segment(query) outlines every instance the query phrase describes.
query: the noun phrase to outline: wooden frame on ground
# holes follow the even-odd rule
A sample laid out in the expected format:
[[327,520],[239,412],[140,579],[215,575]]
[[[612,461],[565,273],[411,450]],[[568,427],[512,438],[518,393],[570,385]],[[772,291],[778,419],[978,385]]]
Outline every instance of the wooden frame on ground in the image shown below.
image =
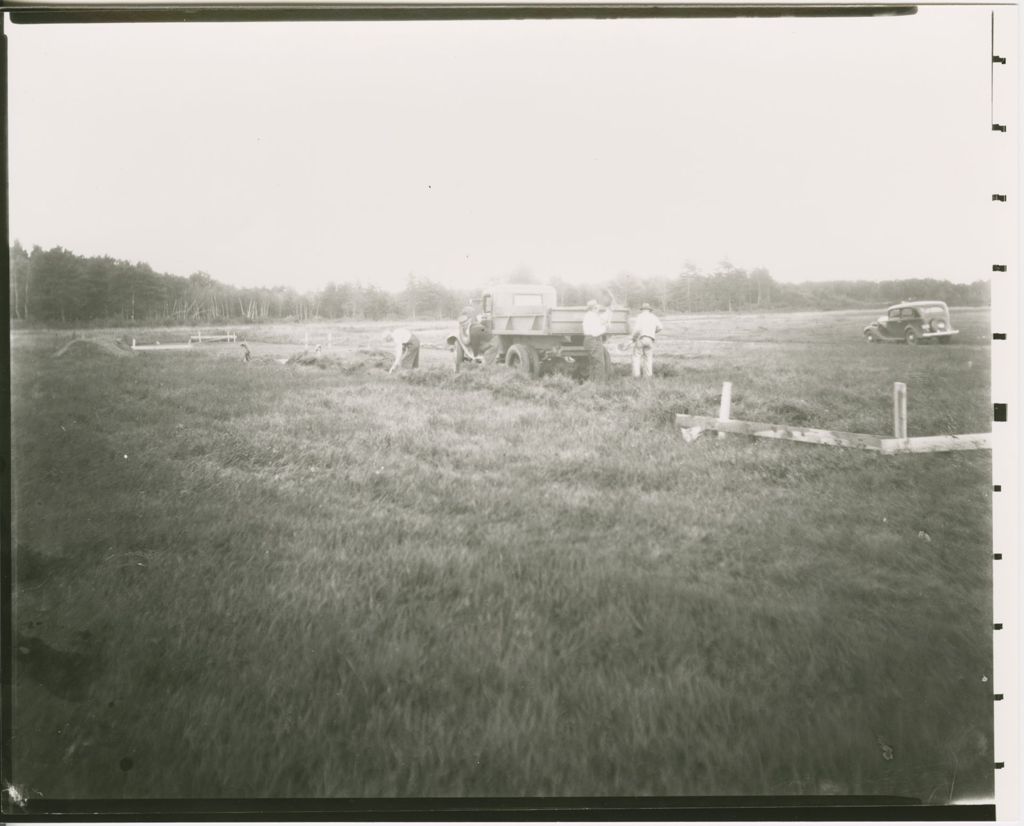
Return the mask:
[[991,433],[913,437],[907,435],[907,401],[906,384],[898,382],[894,384],[894,438],[889,438],[873,435],[730,419],[732,382],[724,382],[719,417],[676,414],[675,421],[687,443],[696,440],[706,431],[716,431],[720,439],[730,434],[870,450],[886,455],[983,449],[992,449]]
[[204,335],[202,331],[198,331],[192,334],[189,339],[189,343],[218,342],[236,342],[237,336],[233,333],[227,330],[221,334],[206,334]]
[[131,341],[131,350],[179,350],[190,349],[193,343],[200,343],[225,342],[232,343],[237,340],[237,335],[225,329],[223,334],[204,334],[201,330],[191,334],[187,342],[164,344],[157,342],[153,344],[137,344],[134,337]]

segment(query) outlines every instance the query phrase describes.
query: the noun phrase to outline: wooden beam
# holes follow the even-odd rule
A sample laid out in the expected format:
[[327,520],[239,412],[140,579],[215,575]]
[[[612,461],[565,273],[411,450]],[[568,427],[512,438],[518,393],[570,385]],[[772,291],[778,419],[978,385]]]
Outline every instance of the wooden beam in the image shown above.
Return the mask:
[[985,449],[992,449],[991,433],[915,437],[903,439],[887,438],[870,435],[736,420],[722,421],[714,417],[676,414],[676,425],[683,429],[684,439],[692,442],[704,430],[710,430],[759,437],[879,451],[885,455]]
[[173,350],[190,349],[190,344],[170,344],[148,345],[136,345],[133,340],[132,350]]
[[914,437],[903,439],[881,439],[881,452],[886,455],[890,455],[902,453],[917,453],[940,452],[964,450],[992,449],[991,433],[948,435],[924,437]]
[[883,439],[877,436],[819,429],[794,427],[765,423],[736,420],[723,421],[714,417],[676,414],[676,425],[683,428],[692,428],[699,427],[709,430],[759,437],[880,451]]

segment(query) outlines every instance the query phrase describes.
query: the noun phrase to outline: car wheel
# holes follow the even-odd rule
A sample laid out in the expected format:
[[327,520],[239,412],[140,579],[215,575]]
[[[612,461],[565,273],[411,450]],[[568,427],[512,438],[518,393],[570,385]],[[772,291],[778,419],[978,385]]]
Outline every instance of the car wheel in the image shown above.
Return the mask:
[[913,329],[908,327],[905,332],[905,343],[912,345],[918,343],[918,338],[917,334]]
[[871,332],[868,332],[865,334],[866,342],[870,344],[873,344],[877,342],[875,335]]

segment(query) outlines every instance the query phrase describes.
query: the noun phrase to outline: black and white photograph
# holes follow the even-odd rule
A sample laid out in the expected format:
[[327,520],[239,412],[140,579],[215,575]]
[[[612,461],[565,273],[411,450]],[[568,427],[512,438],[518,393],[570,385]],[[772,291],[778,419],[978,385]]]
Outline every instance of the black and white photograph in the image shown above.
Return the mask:
[[6,5],[10,420],[4,814],[38,814],[201,801],[305,801],[420,802],[422,812],[472,800],[559,807],[559,801],[615,802],[772,801],[779,805],[901,807],[992,816],[1020,723],[999,724],[1015,671],[1001,664],[1002,626],[1020,614],[1015,588],[1018,319],[1018,9],[1004,4],[831,6],[527,5],[309,6],[293,17],[171,6],[159,13]]

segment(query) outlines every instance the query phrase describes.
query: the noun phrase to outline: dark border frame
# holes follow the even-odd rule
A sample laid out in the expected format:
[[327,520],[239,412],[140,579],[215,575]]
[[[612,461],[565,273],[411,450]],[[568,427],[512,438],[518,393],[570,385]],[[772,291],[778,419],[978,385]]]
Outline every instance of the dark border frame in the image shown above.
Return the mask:
[[13,23],[211,22],[310,21],[361,21],[572,19],[792,17],[857,17],[907,15],[916,13],[917,7],[911,4],[871,5],[814,3],[805,5],[783,5],[764,3],[719,4],[668,2],[646,2],[639,4],[608,2],[503,2],[499,3],[463,2],[340,2],[282,4],[259,1],[245,4],[213,3],[184,4],[171,2],[149,4],[134,2],[119,4],[87,3],[81,4],[41,3],[22,6],[6,4],[0,0],[0,10],[9,11]]

